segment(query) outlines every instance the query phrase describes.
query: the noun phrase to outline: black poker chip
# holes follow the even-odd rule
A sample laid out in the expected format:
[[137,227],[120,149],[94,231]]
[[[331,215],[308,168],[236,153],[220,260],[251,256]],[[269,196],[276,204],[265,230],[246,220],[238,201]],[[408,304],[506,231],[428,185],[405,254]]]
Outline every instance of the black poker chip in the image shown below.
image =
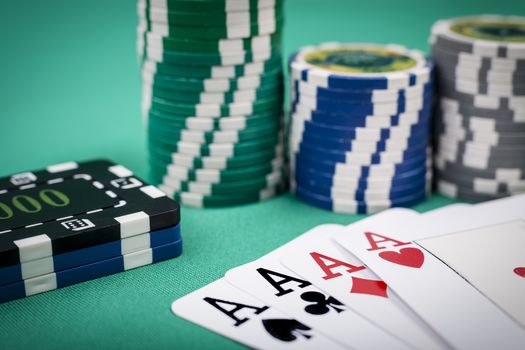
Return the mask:
[[97,245],[177,225],[180,221],[179,205],[158,189],[137,177],[125,167],[106,160],[95,160],[79,163],[71,162],[50,166],[43,170],[15,174],[0,179],[0,267],[5,267]]

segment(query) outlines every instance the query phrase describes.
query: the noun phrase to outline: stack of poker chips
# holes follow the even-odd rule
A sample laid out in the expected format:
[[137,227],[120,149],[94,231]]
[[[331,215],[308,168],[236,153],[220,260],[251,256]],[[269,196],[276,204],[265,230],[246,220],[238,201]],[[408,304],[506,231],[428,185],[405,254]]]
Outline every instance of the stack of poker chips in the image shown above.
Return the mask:
[[123,166],[104,160],[96,160],[80,163],[71,162],[53,165],[41,170],[16,174],[0,179],[0,302],[21,298],[165,260],[179,256],[182,252],[179,205],[155,187],[144,182]]
[[489,200],[525,191],[525,17],[480,16],[437,21],[432,28],[430,42],[436,64],[439,98],[438,124],[436,130],[437,147],[436,151],[437,185],[440,193],[454,198],[477,201]]
[[298,197],[309,203],[332,211],[346,213],[370,213],[396,206],[413,206],[426,198],[431,180],[431,168],[429,156],[429,132],[432,92],[432,65],[421,52],[394,45],[326,43],[316,47],[304,47],[290,59],[290,66],[292,98],[289,144],[292,175],[291,186]]
[[152,179],[162,190],[182,204],[195,207],[217,207],[245,204],[270,198],[280,191],[285,183],[283,168],[284,151],[282,130],[283,118],[283,78],[281,48],[281,31],[283,23],[282,0],[139,0],[138,7],[140,22],[138,29],[138,49],[142,67],[143,89],[143,112],[147,122],[150,170]]

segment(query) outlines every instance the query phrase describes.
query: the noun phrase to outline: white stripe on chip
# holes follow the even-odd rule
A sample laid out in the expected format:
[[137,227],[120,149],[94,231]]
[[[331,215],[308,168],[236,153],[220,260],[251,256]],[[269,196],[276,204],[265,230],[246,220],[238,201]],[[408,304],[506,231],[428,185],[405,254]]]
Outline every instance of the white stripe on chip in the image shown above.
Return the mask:
[[109,171],[115,175],[119,177],[125,177],[132,176],[133,174],[133,172],[121,165],[116,165],[108,168]]
[[75,162],[65,162],[67,163],[63,163],[52,165],[47,167],[46,170],[51,173],[55,173],[67,171],[77,169],[79,165]]
[[154,199],[162,197],[166,196],[165,195],[165,194],[157,188],[155,186],[149,185],[150,186],[145,186],[139,189],[141,190],[141,191],[150,197]]
[[19,251],[19,257],[20,263],[54,255],[52,253],[52,245],[51,240],[46,234],[40,235],[14,241],[13,243],[18,247]]
[[150,221],[149,216],[143,211],[134,213],[114,218],[120,223],[120,232],[121,238],[131,237],[138,234],[142,234],[150,231]]

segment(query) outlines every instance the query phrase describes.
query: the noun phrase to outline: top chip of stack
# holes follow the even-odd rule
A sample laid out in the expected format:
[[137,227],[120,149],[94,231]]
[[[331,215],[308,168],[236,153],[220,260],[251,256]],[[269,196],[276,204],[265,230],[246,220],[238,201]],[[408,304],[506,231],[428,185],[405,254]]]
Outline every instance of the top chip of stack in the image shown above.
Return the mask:
[[316,206],[343,213],[370,213],[394,206],[411,206],[426,198],[431,176],[428,156],[430,111],[432,94],[432,65],[421,52],[394,45],[328,43],[315,47],[307,47],[302,49],[290,59],[292,98],[289,144],[292,173],[292,186],[298,197]]
[[148,126],[149,159],[152,179],[164,191],[186,205],[198,207],[225,206],[249,203],[271,197],[283,188],[283,142],[281,133],[283,93],[281,50],[281,31],[283,23],[283,0],[140,0],[137,7],[140,19],[138,30],[138,53],[141,61],[143,84],[143,110]]
[[476,16],[437,21],[432,28],[430,40],[432,53],[436,63],[439,95],[438,125],[436,129],[437,153],[436,160],[438,187],[443,194],[456,198],[475,201],[488,200],[525,191],[525,18],[508,16]]

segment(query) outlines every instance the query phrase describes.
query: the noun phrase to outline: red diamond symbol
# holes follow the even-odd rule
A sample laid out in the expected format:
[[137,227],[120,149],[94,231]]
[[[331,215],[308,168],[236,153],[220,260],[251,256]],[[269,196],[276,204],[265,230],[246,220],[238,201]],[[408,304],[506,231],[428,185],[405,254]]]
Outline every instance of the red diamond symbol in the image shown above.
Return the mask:
[[387,285],[384,281],[378,280],[374,280],[364,279],[356,277],[352,277],[352,286],[351,293],[366,294],[378,296],[388,298],[387,291]]

